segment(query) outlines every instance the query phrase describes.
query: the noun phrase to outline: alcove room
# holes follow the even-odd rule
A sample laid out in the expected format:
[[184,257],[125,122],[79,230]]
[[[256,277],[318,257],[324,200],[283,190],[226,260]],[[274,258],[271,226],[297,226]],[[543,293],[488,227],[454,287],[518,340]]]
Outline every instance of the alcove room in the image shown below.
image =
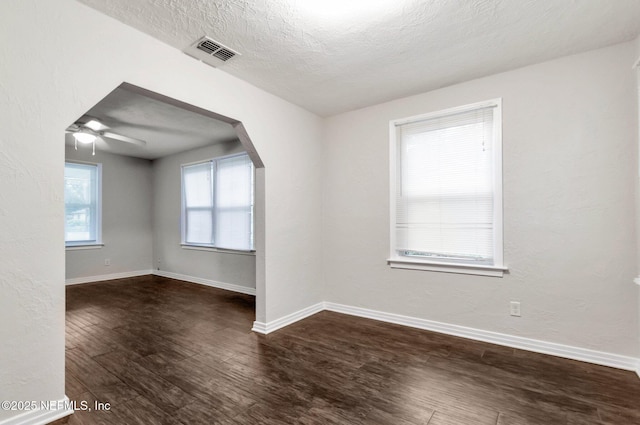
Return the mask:
[[[232,125],[136,92],[132,86],[123,84],[107,95],[65,130],[65,228],[67,304],[67,348],[72,349],[79,338],[89,338],[97,348],[117,344],[129,344],[132,333],[148,330],[144,325],[162,333],[163,309],[181,310],[194,323],[198,318],[210,323],[219,312],[198,312],[196,302],[184,307],[172,302],[170,288],[165,288],[166,299],[155,299],[157,312],[147,308],[132,297],[133,282],[142,284],[144,288],[189,282],[226,289],[223,302],[228,308],[225,313],[231,325],[248,328],[255,317],[255,251],[253,241],[254,168]],[[162,337],[169,338],[169,332],[181,330],[171,326]],[[88,322],[93,325],[87,329],[77,324]],[[106,281],[110,284],[89,284]]]

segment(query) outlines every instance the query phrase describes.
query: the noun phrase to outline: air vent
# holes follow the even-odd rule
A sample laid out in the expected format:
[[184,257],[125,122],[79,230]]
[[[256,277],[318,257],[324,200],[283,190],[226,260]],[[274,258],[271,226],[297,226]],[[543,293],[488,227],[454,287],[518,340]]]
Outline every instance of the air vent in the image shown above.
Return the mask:
[[235,56],[235,53],[227,49],[223,48],[212,54],[214,56],[224,61],[226,61],[231,58]]
[[239,53],[208,37],[203,37],[184,51],[186,53],[195,58],[215,67],[223,64],[234,57],[240,55]]
[[200,42],[197,46],[197,48],[209,54],[212,54],[217,51],[221,49],[221,46],[217,44],[212,41],[207,39],[207,40]]

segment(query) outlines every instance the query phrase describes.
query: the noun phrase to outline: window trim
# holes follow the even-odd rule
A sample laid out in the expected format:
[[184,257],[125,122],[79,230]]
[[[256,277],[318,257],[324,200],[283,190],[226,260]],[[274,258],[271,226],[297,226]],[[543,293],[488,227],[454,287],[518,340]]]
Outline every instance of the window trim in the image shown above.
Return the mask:
[[104,245],[103,243],[96,243],[92,244],[86,244],[70,245],[66,245],[65,248],[67,251],[84,250],[96,249],[100,249],[105,246]]
[[249,250],[232,249],[224,248],[219,248],[210,246],[193,244],[189,244],[181,243],[181,248],[184,249],[191,250],[204,251],[224,253],[231,254],[246,255],[255,256],[255,249]]
[[[103,247],[104,245],[102,238],[102,188],[103,184],[102,163],[97,163],[75,160],[69,160],[65,159],[65,164],[74,164],[96,166],[96,172],[97,185],[96,194],[96,237],[95,241],[67,241],[65,236],[65,249],[69,250],[98,249]],[[66,206],[66,200],[65,202],[65,208]]]
[[[502,98],[496,98],[485,101],[390,121],[389,128],[390,188],[389,186],[390,212],[389,228],[390,234],[390,255],[387,261],[391,268],[433,271],[500,277],[509,269],[504,265],[503,229],[503,204],[502,147]],[[441,261],[402,256],[398,255],[395,249],[396,243],[396,200],[397,156],[397,126],[408,124],[424,120],[437,118],[488,107],[494,108],[493,130],[494,134],[493,150],[494,156],[493,195],[494,203],[493,214],[494,262],[490,265]]]
[[252,240],[255,245],[255,167],[247,151],[226,155],[185,163],[180,165],[180,180],[181,200],[180,221],[181,229],[180,244],[181,248],[185,249],[206,251],[237,254],[252,255],[255,253],[255,246],[249,250],[236,249],[219,247],[214,244],[200,244],[186,241],[186,215],[184,175],[184,168],[190,166],[212,162],[213,163],[211,179],[212,177],[212,208],[212,232],[214,232],[217,218],[215,213],[216,209],[215,200],[215,178],[217,171],[217,161],[240,156],[247,156],[252,164],[252,170],[251,183],[252,191],[251,220],[251,228]]

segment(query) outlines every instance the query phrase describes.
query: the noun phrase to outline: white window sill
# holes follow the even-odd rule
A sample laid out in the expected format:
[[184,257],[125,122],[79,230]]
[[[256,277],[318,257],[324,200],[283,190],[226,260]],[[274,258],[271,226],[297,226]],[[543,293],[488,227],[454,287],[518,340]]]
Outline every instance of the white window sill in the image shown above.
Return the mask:
[[206,246],[194,245],[181,244],[182,249],[192,250],[205,251],[222,253],[231,254],[242,255],[255,256],[255,251],[249,251],[229,249],[219,248]]
[[105,245],[101,243],[96,243],[98,244],[91,244],[71,245],[66,245],[65,248],[67,250],[81,250],[96,249],[100,249]]
[[394,258],[387,260],[391,268],[407,269],[453,273],[487,276],[496,277],[503,277],[504,273],[509,269],[505,266],[500,266],[478,265],[451,263],[432,261],[423,261]]

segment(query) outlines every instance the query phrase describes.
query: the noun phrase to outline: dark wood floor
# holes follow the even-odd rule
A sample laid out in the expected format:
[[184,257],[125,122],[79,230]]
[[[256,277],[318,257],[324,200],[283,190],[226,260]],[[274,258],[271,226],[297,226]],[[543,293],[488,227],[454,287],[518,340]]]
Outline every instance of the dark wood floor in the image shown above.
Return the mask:
[[93,408],[95,401],[110,403],[110,411],[81,411],[55,424],[316,424],[465,425],[584,424],[617,425],[640,424],[640,379],[633,373],[328,312],[323,312],[265,337],[249,331],[255,314],[253,297],[164,278],[152,276],[67,287],[66,393],[71,399]]

